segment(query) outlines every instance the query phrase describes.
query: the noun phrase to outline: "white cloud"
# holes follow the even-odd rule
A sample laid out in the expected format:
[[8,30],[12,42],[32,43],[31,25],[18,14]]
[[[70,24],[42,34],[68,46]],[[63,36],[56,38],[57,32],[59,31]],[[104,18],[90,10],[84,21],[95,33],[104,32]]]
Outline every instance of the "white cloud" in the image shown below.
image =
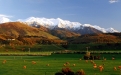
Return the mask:
[[109,0],[110,3],[114,3],[118,2],[118,0]]
[[2,14],[0,14],[0,17],[4,17],[9,18],[14,17],[12,16]]
[[11,21],[9,18],[13,16],[9,16],[1,14],[0,15],[0,23],[12,22]]

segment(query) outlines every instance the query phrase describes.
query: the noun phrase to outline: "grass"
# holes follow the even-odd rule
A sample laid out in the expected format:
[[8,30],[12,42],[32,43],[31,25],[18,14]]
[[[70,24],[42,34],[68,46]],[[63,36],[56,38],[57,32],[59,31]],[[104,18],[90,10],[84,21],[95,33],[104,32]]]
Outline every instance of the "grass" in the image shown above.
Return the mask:
[[97,52],[104,51],[112,51],[117,52],[121,51],[121,47],[119,46],[113,46],[115,45],[111,46],[107,46],[106,44],[68,44],[66,49],[66,44],[65,46],[54,44],[37,44],[35,45],[15,45],[9,46],[11,45],[7,45],[3,46],[5,45],[2,46],[1,44],[0,48],[0,52],[28,52],[30,48],[31,53],[32,52],[36,52],[47,51],[61,51],[59,50],[64,51],[64,50],[79,51],[86,51],[87,49],[87,47],[89,47],[88,50],[91,51],[99,51]]
[[[53,75],[57,72],[60,72],[62,68],[64,68],[63,64],[67,62],[68,62],[71,64],[66,67],[69,67],[75,72],[81,69],[83,69],[85,71],[86,75],[121,75],[121,74],[120,70],[114,71],[113,68],[114,66],[119,67],[117,66],[121,65],[121,56],[120,54],[116,55],[118,54],[102,54],[101,57],[102,58],[104,57],[108,59],[106,61],[98,60],[94,60],[97,65],[101,65],[104,64],[104,70],[105,71],[101,72],[97,69],[93,69],[93,66],[91,62],[86,63],[85,60],[79,60],[80,58],[82,59],[83,55],[81,54],[53,54],[49,56],[0,56],[0,63],[1,61],[0,66],[1,64],[0,71],[0,75]],[[115,60],[111,60],[111,58],[113,55],[116,59]],[[4,64],[2,64],[3,60],[7,60],[8,61]],[[23,67],[25,64],[27,68],[25,69],[23,69]],[[36,63],[37,64],[32,64],[32,61],[35,61]],[[76,64],[76,66],[73,66],[73,64]],[[46,65],[49,64],[49,66]]]

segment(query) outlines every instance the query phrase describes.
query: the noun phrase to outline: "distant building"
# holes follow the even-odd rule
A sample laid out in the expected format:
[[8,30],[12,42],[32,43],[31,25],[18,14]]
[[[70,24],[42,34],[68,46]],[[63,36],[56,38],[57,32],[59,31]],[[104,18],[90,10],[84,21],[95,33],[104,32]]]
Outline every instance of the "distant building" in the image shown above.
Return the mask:
[[16,39],[6,39],[10,41],[14,40]]

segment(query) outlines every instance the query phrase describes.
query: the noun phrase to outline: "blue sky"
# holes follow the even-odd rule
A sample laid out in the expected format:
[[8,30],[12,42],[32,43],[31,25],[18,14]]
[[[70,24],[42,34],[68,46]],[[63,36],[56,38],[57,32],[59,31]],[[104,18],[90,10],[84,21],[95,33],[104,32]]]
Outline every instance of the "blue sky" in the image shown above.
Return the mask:
[[3,15],[9,18],[14,21],[15,20],[21,19],[25,19],[29,17],[37,17],[54,18],[60,18],[64,20],[68,20],[74,22],[80,22],[82,24],[86,24],[97,25],[104,28],[108,28],[111,27],[119,31],[121,31],[121,27],[120,29],[121,23],[121,0],[0,0],[0,15]]

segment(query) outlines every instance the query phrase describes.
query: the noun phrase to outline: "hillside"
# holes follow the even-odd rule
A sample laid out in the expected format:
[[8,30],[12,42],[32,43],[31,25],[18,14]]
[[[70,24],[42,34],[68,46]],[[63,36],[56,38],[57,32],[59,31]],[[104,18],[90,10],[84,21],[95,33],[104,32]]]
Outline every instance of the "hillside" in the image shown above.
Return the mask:
[[[121,48],[121,33],[103,33],[94,29],[93,31],[93,28],[82,28],[89,31],[90,30],[94,32],[95,33],[91,34],[82,35],[78,33],[71,31],[67,29],[61,28],[56,28],[52,30],[49,29],[40,25],[38,27],[30,26],[24,23],[18,22],[7,22],[9,23],[4,23],[0,24],[0,39],[1,49],[0,51],[6,51],[6,49],[11,51],[16,50],[16,48],[19,52],[20,49],[19,48],[17,49],[17,47],[17,46],[21,46],[22,49],[23,46],[28,46],[28,47],[26,47],[26,50],[28,50],[28,48],[29,47],[33,48],[33,50],[37,50],[40,49],[44,51],[44,50],[66,50],[64,49],[71,50],[86,50],[86,47],[89,46],[90,46],[90,49],[97,50],[101,50],[105,49],[109,50],[114,49],[120,50]],[[40,46],[35,49],[35,48],[33,47],[37,45],[41,45],[41,48]],[[48,48],[46,49],[45,46],[47,46],[48,44]]]
[[62,28],[55,28],[57,29],[50,30],[50,33],[53,35],[58,37],[62,39],[70,37],[77,37],[81,36],[81,34],[73,32],[74,31],[70,31],[66,29]]
[[79,33],[83,35],[88,34],[96,34],[103,33],[103,32],[92,27],[83,27],[81,30],[81,28],[78,30],[77,30],[73,32]]
[[[82,35],[78,33],[73,32],[63,28],[56,28],[52,30],[49,29],[45,27],[41,26],[36,27],[27,25],[28,24],[17,22],[7,22],[9,23],[4,23],[0,24],[0,37],[1,43],[6,44],[14,43],[15,44],[64,44],[66,45],[68,41],[68,44],[79,44],[96,43],[121,43],[121,33],[102,33],[99,31],[94,31],[92,27],[91,29],[89,28],[87,29],[88,31],[91,30],[96,33],[90,34]],[[6,40],[10,40],[12,39],[17,39],[14,41],[8,41]],[[85,29],[84,27],[83,29]]]
[[107,34],[101,33],[103,34],[91,34],[90,36],[90,34],[79,36],[81,37],[73,38],[68,38],[68,42],[71,43],[77,43],[75,44],[83,43],[81,44],[86,43],[121,43],[121,39],[120,35],[121,33],[105,33]]
[[51,39],[59,39],[59,38],[54,36],[50,34],[40,30],[37,28],[29,26],[26,24],[18,22],[8,22],[10,23],[6,23],[0,24],[0,34],[14,37],[15,38],[19,37],[20,36],[40,36]]

